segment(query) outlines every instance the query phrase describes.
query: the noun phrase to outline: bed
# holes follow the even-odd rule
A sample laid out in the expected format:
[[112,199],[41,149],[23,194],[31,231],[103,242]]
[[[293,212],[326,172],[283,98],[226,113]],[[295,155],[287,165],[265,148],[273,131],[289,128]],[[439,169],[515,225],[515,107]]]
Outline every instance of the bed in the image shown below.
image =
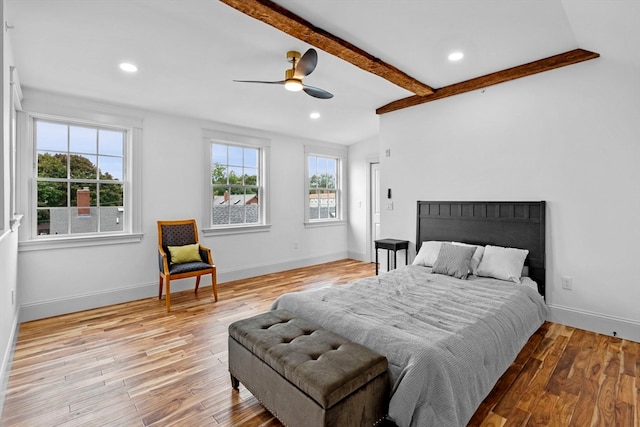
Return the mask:
[[[544,322],[546,315],[544,299],[545,279],[545,202],[474,202],[418,201],[417,208],[416,260],[413,264],[342,286],[284,294],[273,303],[272,309],[284,308],[387,357],[392,386],[388,418],[400,426],[465,426],[479,405],[515,358],[529,338]],[[526,266],[516,276],[528,271],[528,277],[501,279],[485,275],[496,251],[509,249],[521,256],[526,251]],[[464,253],[469,275],[466,279],[454,276],[461,274],[460,262],[455,261],[454,274],[441,270]],[[484,248],[484,255],[473,267],[470,254],[475,255],[478,247]],[[438,241],[436,261],[428,265]]]

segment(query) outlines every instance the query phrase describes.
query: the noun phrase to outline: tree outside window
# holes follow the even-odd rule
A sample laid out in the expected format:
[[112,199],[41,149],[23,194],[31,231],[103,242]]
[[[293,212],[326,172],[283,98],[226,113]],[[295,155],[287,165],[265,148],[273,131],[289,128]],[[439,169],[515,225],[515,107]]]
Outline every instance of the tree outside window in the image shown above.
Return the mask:
[[92,126],[42,120],[37,119],[35,123],[35,144],[37,152],[37,181],[36,185],[37,199],[36,214],[38,235],[60,235],[124,231],[125,224],[124,177],[126,131]]

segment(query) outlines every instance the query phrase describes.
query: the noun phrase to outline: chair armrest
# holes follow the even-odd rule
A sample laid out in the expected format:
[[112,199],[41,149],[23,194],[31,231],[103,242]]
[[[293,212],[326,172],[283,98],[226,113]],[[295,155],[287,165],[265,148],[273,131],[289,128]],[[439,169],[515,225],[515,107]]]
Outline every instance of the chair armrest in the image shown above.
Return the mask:
[[209,264],[213,266],[214,264],[210,249],[201,245],[199,245],[199,250],[202,261]]
[[168,257],[166,253],[162,247],[158,247],[158,256],[159,270],[162,272],[168,273],[169,269],[168,267],[169,263]]

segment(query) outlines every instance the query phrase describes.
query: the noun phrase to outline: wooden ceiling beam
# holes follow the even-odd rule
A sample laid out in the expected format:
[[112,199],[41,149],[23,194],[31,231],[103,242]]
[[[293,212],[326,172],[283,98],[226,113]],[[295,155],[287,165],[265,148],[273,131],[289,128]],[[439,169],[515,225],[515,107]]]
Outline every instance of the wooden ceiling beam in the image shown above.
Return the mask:
[[434,90],[427,85],[406,74],[392,65],[388,64],[346,41],[325,31],[269,0],[220,0],[220,1],[245,14],[274,27],[294,37],[348,62],[366,71],[383,78],[417,95],[423,96],[433,94]]
[[432,95],[422,96],[415,95],[392,102],[381,107],[375,111],[379,115],[425,103],[475,90],[517,79],[596,58],[601,56],[597,53],[580,49],[570,51],[522,65],[514,67],[444,87],[436,90]]

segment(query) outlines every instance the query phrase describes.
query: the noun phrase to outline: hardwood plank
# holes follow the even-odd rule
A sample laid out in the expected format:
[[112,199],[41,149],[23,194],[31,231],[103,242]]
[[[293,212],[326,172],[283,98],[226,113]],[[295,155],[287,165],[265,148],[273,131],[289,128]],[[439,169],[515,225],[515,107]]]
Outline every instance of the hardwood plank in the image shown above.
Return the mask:
[[593,415],[599,388],[599,384],[592,380],[584,378],[582,382],[583,386],[573,414],[568,427],[581,427],[590,426]]
[[520,397],[529,387],[529,385],[539,368],[542,362],[537,359],[529,359],[515,380],[510,387],[511,392],[505,395],[496,405],[493,410],[493,412],[506,418],[512,411],[520,399]]
[[[280,423],[241,385],[239,393],[231,390],[227,364],[227,328],[232,321],[266,311],[280,293],[324,286],[339,286],[357,278],[374,275],[374,264],[344,260],[219,285],[219,301],[214,304],[206,287],[195,296],[191,290],[172,294],[172,312],[167,315],[164,302],[152,298],[21,324],[11,369],[0,426],[86,425],[97,426],[203,425],[280,427]],[[640,427],[640,344],[552,323],[545,322],[498,381],[471,419],[469,426],[505,426],[546,425],[555,427],[605,425]]]
[[547,427],[550,423],[553,409],[559,397],[551,394],[544,394],[539,397],[536,405],[533,409],[526,425],[528,427]]
[[562,392],[561,393],[553,408],[549,424],[549,427],[559,427],[568,426],[576,406],[578,399],[578,395]]
[[485,419],[481,425],[481,427],[503,427],[506,423],[506,419],[497,414],[491,412]]
[[593,426],[604,427],[612,426],[616,425],[616,414],[615,409],[616,403],[615,398],[615,394],[617,379],[612,377],[606,376],[598,391],[596,409],[594,413],[591,425]]
[[524,411],[515,406],[507,418],[505,423],[503,427],[522,427],[526,426],[529,419],[531,413],[527,411]]
[[616,427],[634,427],[634,421],[633,406],[627,403],[623,402],[617,402],[615,405],[615,417]]
[[594,381],[599,382],[601,376],[604,369],[605,363],[605,357],[607,353],[607,349],[608,337],[603,335],[597,335],[596,340],[586,375],[590,379]]

